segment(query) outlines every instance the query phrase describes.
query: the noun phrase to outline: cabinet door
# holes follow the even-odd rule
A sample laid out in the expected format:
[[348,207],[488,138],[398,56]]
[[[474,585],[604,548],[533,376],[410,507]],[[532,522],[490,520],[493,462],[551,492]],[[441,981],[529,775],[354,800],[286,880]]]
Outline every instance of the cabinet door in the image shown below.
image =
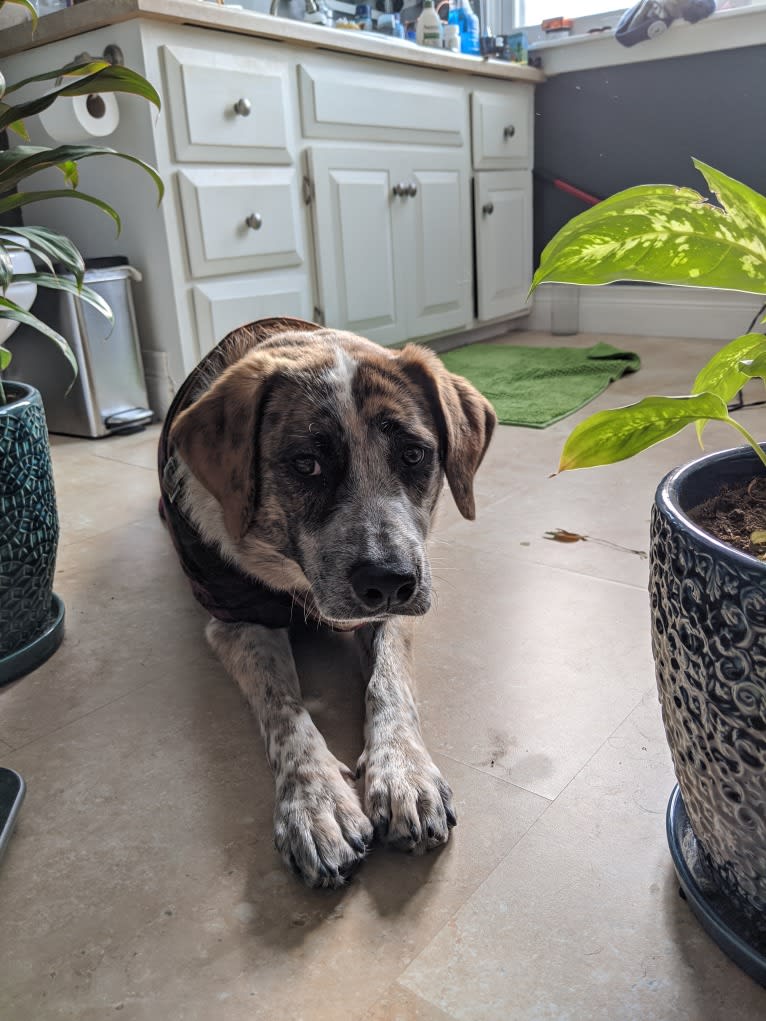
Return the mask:
[[525,171],[512,172],[478,172],[474,180],[478,313],[479,320],[486,321],[525,311],[528,307],[527,295],[532,275],[532,194],[531,175]]
[[405,337],[405,327],[398,313],[399,302],[396,257],[392,217],[392,179],[389,154],[383,150],[314,150],[309,151],[310,170],[315,192],[312,204],[314,223],[318,295],[323,321],[328,326],[348,329],[382,343],[393,343]]
[[[399,201],[406,216],[406,230],[401,230],[401,257],[406,268],[408,281],[405,317],[408,338],[416,338],[469,326],[472,321],[470,187],[467,161],[462,152],[415,152],[403,155],[402,176],[410,185],[408,197]],[[404,226],[403,217],[396,227]]]

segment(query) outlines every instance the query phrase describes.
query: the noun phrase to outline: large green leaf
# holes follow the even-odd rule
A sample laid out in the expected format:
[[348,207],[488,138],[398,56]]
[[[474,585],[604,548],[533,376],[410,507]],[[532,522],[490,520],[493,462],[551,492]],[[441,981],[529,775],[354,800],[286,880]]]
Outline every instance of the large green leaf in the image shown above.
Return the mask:
[[10,363],[11,359],[11,354],[6,347],[0,346],[0,372],[6,369]]
[[81,253],[70,239],[47,228],[39,227],[0,227],[0,245],[12,248],[27,248],[30,254],[45,261],[50,265],[50,260],[61,263],[69,272],[73,273],[78,283],[82,281],[85,269],[84,262]]
[[0,3],[0,8],[6,3],[24,7],[29,13],[33,28],[36,27],[38,20],[37,10],[31,0],[3,0]]
[[121,230],[121,220],[116,211],[107,203],[95,197],[78,191],[66,189],[56,189],[36,192],[16,192],[0,198],[0,215],[12,209],[28,205],[37,202],[55,198],[76,199],[94,205],[110,216],[115,222],[118,235]]
[[579,423],[568,437],[561,455],[559,471],[609,464],[624,460],[677,433],[687,425],[701,418],[734,422],[729,416],[726,403],[716,394],[703,393],[698,395],[678,397],[650,396],[630,406],[599,412]]
[[75,61],[68,65],[35,75],[6,86],[6,94],[12,93],[29,84],[71,76],[78,76],[88,75],[103,68],[110,66],[109,62],[102,59],[95,60]]
[[10,282],[13,275],[13,266],[10,253],[0,244],[0,290],[4,291]]
[[10,319],[30,326],[52,340],[67,359],[76,378],[78,368],[76,360],[66,340],[60,334],[38,318],[20,307],[15,303],[4,297],[0,297],[0,318]]
[[161,105],[160,98],[153,86],[139,74],[128,68],[105,64],[94,71],[65,84],[56,89],[34,98],[14,105],[0,102],[0,130],[4,129],[17,120],[40,113],[49,108],[60,97],[69,97],[109,92],[137,95],[153,103],[159,111]]
[[766,380],[766,337],[764,337],[764,344],[760,351],[753,354],[751,358],[740,363],[739,368],[741,372],[745,375],[747,379],[754,378],[761,378]]
[[14,283],[29,282],[41,287],[63,291],[73,294],[98,310],[110,323],[114,324],[114,316],[110,306],[101,295],[91,288],[84,285],[78,285],[76,281],[69,277],[37,272],[32,274],[18,274],[13,277]]
[[160,177],[156,170],[142,160],[129,154],[122,153],[107,147],[67,144],[53,148],[29,146],[18,146],[10,150],[0,151],[0,193],[9,191],[27,176],[40,170],[91,157],[106,156],[113,156],[138,165],[150,175],[156,184],[160,201],[164,193],[164,186]]
[[704,173],[725,209],[713,204],[691,189],[664,185],[637,186],[614,195],[568,222],[545,248],[531,289],[546,281],[596,285],[622,280],[711,287],[761,293],[766,291],[766,199],[742,184],[696,161],[695,165]]
[[[739,368],[741,360],[753,358],[760,352],[766,352],[766,336],[760,333],[748,333],[728,343],[715,354],[702,369],[695,380],[691,394],[714,393],[728,404],[750,377]],[[706,420],[699,420],[696,425],[697,435],[701,445],[703,431],[706,424]]]

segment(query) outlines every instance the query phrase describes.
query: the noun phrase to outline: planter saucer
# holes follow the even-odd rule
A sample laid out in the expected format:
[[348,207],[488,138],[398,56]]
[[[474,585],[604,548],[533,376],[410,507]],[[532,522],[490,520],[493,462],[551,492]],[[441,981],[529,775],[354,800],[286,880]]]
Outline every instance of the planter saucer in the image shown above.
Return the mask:
[[64,604],[57,595],[52,593],[50,616],[42,633],[30,642],[6,656],[0,657],[0,686],[15,680],[37,668],[56,651],[64,636],[65,611]]
[[671,795],[666,814],[667,837],[673,862],[682,893],[705,930],[722,950],[752,978],[760,984],[766,987],[766,923],[759,928],[743,916],[741,911],[729,900],[714,881],[708,867],[704,861],[687,815],[679,787],[675,786]]

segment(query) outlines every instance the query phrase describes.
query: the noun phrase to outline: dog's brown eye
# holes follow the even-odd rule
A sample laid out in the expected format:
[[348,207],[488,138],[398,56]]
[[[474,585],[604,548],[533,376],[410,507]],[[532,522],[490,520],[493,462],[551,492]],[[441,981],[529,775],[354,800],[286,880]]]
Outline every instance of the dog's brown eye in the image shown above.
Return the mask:
[[422,447],[416,446],[407,446],[402,453],[402,459],[407,466],[414,466],[422,462],[425,456],[425,451]]
[[297,473],[304,476],[317,476],[321,474],[321,467],[318,461],[313,456],[308,455],[299,457],[293,459],[293,466]]

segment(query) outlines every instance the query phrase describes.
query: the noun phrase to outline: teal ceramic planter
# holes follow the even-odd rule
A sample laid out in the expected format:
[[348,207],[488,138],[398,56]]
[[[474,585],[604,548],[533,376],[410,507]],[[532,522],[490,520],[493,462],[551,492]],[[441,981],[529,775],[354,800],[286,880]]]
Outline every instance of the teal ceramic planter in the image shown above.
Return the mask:
[[63,636],[63,607],[52,590],[59,530],[46,421],[40,394],[33,388],[22,383],[4,382],[7,403],[0,405],[0,684],[13,680],[37,666],[57,648]]

